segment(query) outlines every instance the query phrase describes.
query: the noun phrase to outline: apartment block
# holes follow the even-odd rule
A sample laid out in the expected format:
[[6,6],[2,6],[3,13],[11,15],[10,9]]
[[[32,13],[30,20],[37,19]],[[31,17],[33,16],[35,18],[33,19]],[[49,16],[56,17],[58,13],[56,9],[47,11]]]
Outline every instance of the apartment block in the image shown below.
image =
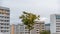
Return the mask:
[[11,32],[9,33],[14,34],[24,34],[25,25],[21,24],[16,24],[18,25],[13,24],[10,26],[11,30],[10,28]]
[[45,30],[45,22],[43,21],[35,21],[35,25],[33,26],[34,28],[35,29],[31,30],[31,34],[40,34],[40,32]]
[[[29,29],[27,29],[26,25],[22,24],[19,24],[15,25],[11,25],[11,34],[29,34]],[[30,33],[31,34],[40,34],[40,31],[44,31],[45,29],[45,25],[43,21],[35,21],[35,25],[33,27],[35,28],[31,30]]]
[[0,33],[5,34],[10,34],[10,9],[5,7],[0,6]]
[[51,34],[60,34],[60,14],[53,14],[50,16],[51,28],[50,26]]
[[45,29],[46,31],[50,31],[50,24],[45,24]]

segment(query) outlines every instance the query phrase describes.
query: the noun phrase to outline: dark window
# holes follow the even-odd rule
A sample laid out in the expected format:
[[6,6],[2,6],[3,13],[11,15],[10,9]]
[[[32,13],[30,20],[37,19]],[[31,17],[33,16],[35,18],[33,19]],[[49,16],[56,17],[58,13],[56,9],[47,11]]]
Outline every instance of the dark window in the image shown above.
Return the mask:
[[9,23],[5,24],[8,25],[9,25]]
[[3,21],[2,19],[1,21]]
[[3,25],[3,23],[0,24]]
[[9,18],[8,16],[7,18]]
[[60,32],[60,31],[56,31],[56,32]]
[[3,30],[0,31],[3,32]]
[[7,32],[9,32],[8,29]]
[[7,13],[5,14],[9,15],[11,14]]
[[9,29],[9,27],[6,28]]
[[60,27],[60,26],[56,26],[56,27]]
[[9,22],[9,20],[6,21]]
[[2,26],[1,29],[3,28]]
[[38,31],[40,30],[35,30]]
[[60,19],[60,15],[56,15],[56,19]]
[[56,23],[56,25],[60,25],[60,23]]
[[10,10],[5,10],[8,12],[10,12]]

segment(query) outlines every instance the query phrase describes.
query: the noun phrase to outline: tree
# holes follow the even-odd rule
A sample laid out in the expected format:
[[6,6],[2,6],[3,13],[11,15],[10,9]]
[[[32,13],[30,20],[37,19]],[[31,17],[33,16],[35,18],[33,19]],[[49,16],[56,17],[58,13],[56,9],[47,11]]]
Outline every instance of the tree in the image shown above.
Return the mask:
[[35,22],[34,22],[37,18],[38,20],[40,16],[38,14],[38,16],[32,13],[29,13],[24,11],[23,13],[24,14],[20,16],[20,18],[22,21],[24,25],[26,25],[29,30],[29,34],[30,34],[30,30],[34,29],[33,25],[34,25]]
[[50,34],[50,31],[43,31],[41,32],[39,33],[41,34]]

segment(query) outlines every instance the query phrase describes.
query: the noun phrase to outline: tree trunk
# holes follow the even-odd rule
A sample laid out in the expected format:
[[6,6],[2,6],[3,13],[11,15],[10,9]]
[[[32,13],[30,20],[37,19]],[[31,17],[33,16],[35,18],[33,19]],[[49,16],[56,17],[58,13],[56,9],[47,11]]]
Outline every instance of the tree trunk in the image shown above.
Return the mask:
[[30,28],[29,30],[29,34],[30,34]]

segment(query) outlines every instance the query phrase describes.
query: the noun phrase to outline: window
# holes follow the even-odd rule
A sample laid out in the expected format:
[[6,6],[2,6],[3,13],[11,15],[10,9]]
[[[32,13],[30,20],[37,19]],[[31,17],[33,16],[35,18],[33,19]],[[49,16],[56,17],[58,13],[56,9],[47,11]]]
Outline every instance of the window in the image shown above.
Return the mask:
[[2,19],[1,21],[3,21]]
[[60,30],[60,28],[56,28],[56,30]]
[[28,29],[26,26],[25,29]]
[[6,21],[9,22],[9,20]]
[[3,32],[3,30],[0,31]]
[[6,10],[6,12],[10,12],[10,10]]
[[56,25],[60,25],[60,23],[56,23]]
[[2,25],[9,25],[9,23],[0,23]]
[[60,15],[56,15],[56,19],[60,19]]
[[7,32],[9,32],[8,29]]
[[60,26],[56,26],[56,27],[60,27]]
[[6,24],[9,25],[9,24],[10,23]]
[[3,25],[3,23],[0,24]]
[[40,30],[35,30],[38,31]]
[[1,32],[9,32],[9,30],[1,30]]
[[0,16],[2,19],[3,17],[4,16]]
[[60,22],[60,21],[56,21],[56,22]]
[[9,15],[11,14],[7,13],[5,14]]
[[44,29],[43,27],[42,29]]
[[6,25],[6,23],[3,24]]
[[3,31],[6,32],[6,30]]
[[2,26],[1,29],[3,28]]
[[9,18],[8,16],[7,18]]
[[4,27],[5,29],[9,29],[9,27]]
[[9,22],[9,20],[4,20],[5,22]]
[[56,31],[56,32],[60,32],[60,31]]
[[4,18],[8,18],[10,17],[6,17]]

